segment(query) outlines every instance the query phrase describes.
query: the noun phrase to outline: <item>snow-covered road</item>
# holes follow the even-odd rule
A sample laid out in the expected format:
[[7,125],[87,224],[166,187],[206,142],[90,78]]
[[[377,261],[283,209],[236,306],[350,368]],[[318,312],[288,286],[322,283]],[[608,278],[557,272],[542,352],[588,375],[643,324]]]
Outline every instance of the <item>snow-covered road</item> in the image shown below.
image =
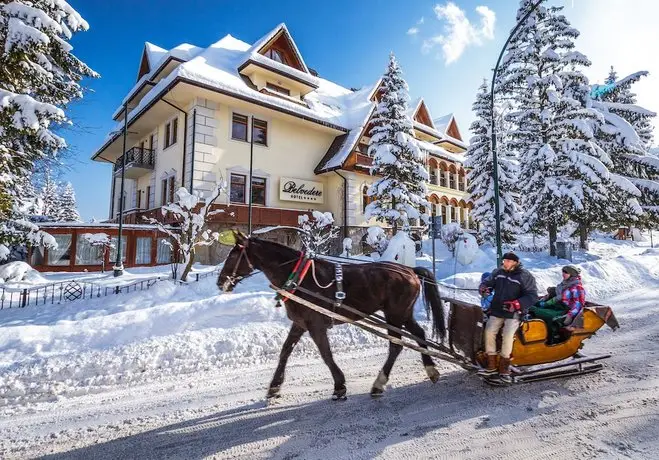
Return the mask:
[[589,376],[503,388],[491,388],[452,365],[439,365],[444,377],[434,386],[425,377],[418,354],[405,350],[394,368],[387,392],[381,400],[372,400],[367,391],[384,360],[386,345],[337,354],[337,361],[346,373],[350,398],[344,402],[330,402],[331,377],[319,359],[293,354],[280,400],[267,407],[263,397],[274,367],[272,362],[234,369],[224,369],[171,377],[138,386],[33,405],[27,413],[3,418],[0,422],[0,453],[2,458],[28,458],[32,457],[93,459],[156,458],[374,458],[657,458],[659,451],[659,324],[656,320],[659,300],[655,288],[647,288],[609,298],[623,327],[615,333],[605,329],[586,343],[586,353],[614,353],[602,372]]

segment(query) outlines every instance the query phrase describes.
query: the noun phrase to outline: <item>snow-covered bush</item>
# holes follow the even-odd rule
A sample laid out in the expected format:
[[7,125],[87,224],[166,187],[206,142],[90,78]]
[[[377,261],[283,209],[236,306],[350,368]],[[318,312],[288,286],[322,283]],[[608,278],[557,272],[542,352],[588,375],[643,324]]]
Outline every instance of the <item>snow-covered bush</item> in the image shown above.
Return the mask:
[[450,223],[445,225],[441,229],[441,240],[447,247],[453,254],[454,252],[456,243],[460,237],[464,235],[464,230],[456,223]]
[[162,207],[163,216],[168,212],[172,213],[177,221],[180,222],[179,232],[152,218],[146,219],[151,223],[157,225],[160,231],[168,235],[176,244],[172,245],[171,241],[163,241],[182,256],[185,267],[181,277],[181,281],[186,281],[195,259],[196,249],[203,246],[209,246],[218,240],[219,233],[210,231],[207,227],[211,217],[225,211],[221,209],[211,210],[212,206],[218,198],[226,189],[226,183],[220,182],[210,197],[204,198],[199,191],[191,194],[183,186],[176,191],[177,202]]
[[305,251],[310,254],[327,254],[329,250],[332,240],[338,237],[339,231],[338,227],[333,226],[334,218],[330,212],[313,211],[311,219],[306,213],[298,217],[298,227],[302,229],[301,238],[302,245]]
[[388,245],[389,241],[387,238],[383,228],[378,226],[372,226],[368,228],[366,238],[366,243],[371,247],[377,251],[380,255],[384,253]]

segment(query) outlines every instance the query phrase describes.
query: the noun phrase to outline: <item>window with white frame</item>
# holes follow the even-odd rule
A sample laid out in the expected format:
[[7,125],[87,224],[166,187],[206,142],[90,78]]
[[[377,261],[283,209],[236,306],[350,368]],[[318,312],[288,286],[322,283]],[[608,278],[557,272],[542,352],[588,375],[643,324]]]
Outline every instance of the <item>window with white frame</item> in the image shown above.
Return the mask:
[[59,235],[52,235],[57,244],[57,248],[48,248],[48,265],[59,266],[65,266],[70,264],[70,253],[72,241],[72,234],[63,234]]
[[159,238],[157,244],[157,263],[159,264],[170,263],[172,260],[172,249],[169,243],[166,239]]
[[140,265],[151,264],[151,247],[152,239],[149,237],[136,237],[136,264]]

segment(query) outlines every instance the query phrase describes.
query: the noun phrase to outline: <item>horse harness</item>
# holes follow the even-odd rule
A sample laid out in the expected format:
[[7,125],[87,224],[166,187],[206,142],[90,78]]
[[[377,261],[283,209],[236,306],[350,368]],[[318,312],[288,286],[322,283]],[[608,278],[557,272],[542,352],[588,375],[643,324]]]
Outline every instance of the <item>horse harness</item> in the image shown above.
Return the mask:
[[[319,288],[324,289],[329,288],[332,284],[336,285],[334,300],[333,305],[335,309],[340,308],[346,297],[343,287],[343,270],[342,265],[338,263],[334,263],[334,279],[328,284],[324,286],[320,284],[316,276],[315,269],[315,265],[316,259],[312,256],[310,257],[302,251],[298,260],[283,287],[284,290],[293,294],[303,282],[310,269],[315,283]],[[275,298],[277,307],[281,307],[289,298],[277,293]]]
[[[343,269],[341,264],[335,263],[335,279],[325,286],[322,286],[318,281],[315,272],[315,261],[314,257],[309,257],[302,251],[293,269],[282,289],[293,294],[301,284],[305,278],[310,268],[314,281],[318,287],[324,289],[336,283],[335,299],[333,304],[335,309],[341,307],[346,295],[343,289]],[[234,267],[232,274],[228,278],[233,285],[246,278],[258,273],[249,259],[246,253],[246,246],[240,245],[241,251]],[[237,276],[238,269],[243,258],[245,259],[252,273],[246,276]],[[277,294],[275,298],[277,307],[282,307],[288,298],[281,295]],[[285,265],[293,261],[288,261],[280,265]]]

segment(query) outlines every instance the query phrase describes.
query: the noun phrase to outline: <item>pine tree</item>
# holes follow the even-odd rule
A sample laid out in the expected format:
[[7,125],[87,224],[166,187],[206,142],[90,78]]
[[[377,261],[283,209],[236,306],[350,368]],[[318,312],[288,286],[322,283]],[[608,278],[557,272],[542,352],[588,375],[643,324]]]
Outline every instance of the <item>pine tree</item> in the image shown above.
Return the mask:
[[62,191],[59,203],[58,221],[65,222],[80,222],[81,220],[76,204],[75,193],[72,185],[69,181]]
[[382,79],[381,88],[381,97],[372,119],[373,127],[370,132],[369,154],[374,158],[372,172],[381,176],[369,187],[368,194],[376,199],[367,206],[365,214],[367,219],[374,216],[380,221],[385,222],[392,226],[395,234],[399,228],[408,229],[410,219],[421,219],[424,223],[428,223],[428,216],[424,210],[428,207],[426,183],[429,176],[424,164],[424,156],[414,138],[412,120],[407,114],[409,97],[407,84],[402,76],[402,72],[392,52],[387,70]]
[[[35,160],[54,156],[57,152],[66,146],[64,139],[54,133],[53,127],[69,122],[63,110],[72,101],[83,96],[79,82],[85,77],[99,76],[71,53],[72,48],[68,42],[74,33],[88,29],[88,25],[74,9],[64,0],[39,0],[0,2],[0,115],[0,194],[4,203],[10,202],[11,206],[4,205],[2,211],[7,218],[21,219],[15,181],[30,174]],[[11,236],[11,243],[15,245],[23,225],[6,224],[14,230],[4,233]],[[0,244],[9,243],[0,234]],[[24,236],[28,239],[31,230],[26,230]]]
[[[550,242],[550,253],[554,255],[558,228],[570,220],[579,223],[583,246],[586,242],[585,238],[607,203],[610,180],[608,168],[611,159],[594,143],[593,125],[602,122],[596,111],[587,108],[590,87],[580,68],[591,64],[584,55],[574,50],[574,40],[580,35],[560,12],[563,7],[548,7],[540,6],[528,19],[514,39],[504,59],[497,84],[499,91],[516,99],[516,111],[508,116],[514,127],[510,134],[510,148],[518,152],[520,163],[521,191],[523,196],[525,229],[533,231],[548,230]],[[519,21],[531,6],[531,0],[521,0],[517,16]]]
[[40,192],[40,198],[42,205],[41,214],[50,221],[57,221],[60,208],[60,193],[58,185],[52,178],[50,172],[46,172],[44,179],[42,188]]
[[612,66],[604,85],[594,85],[591,93],[595,99],[592,104],[604,117],[606,124],[597,132],[598,142],[610,155],[613,165],[611,169],[622,189],[612,200],[616,211],[611,225],[634,224],[641,227],[659,223],[659,210],[656,205],[659,201],[659,160],[648,152],[652,139],[652,130],[651,119],[657,114],[637,105],[636,96],[631,90],[632,85],[648,74],[646,71],[637,72],[619,80]]
[[[479,223],[479,231],[484,241],[494,242],[496,228],[495,223],[495,210],[493,172],[493,158],[491,148],[491,96],[485,81],[479,88],[475,102],[472,107],[477,118],[470,127],[473,134],[466,154],[465,167],[469,168],[468,177],[468,188],[474,207],[472,213],[473,218]],[[508,243],[514,241],[514,236],[519,228],[519,210],[513,196],[517,180],[515,163],[505,156],[505,149],[500,149],[498,157],[501,231],[502,241]],[[498,130],[503,131],[501,125]]]

